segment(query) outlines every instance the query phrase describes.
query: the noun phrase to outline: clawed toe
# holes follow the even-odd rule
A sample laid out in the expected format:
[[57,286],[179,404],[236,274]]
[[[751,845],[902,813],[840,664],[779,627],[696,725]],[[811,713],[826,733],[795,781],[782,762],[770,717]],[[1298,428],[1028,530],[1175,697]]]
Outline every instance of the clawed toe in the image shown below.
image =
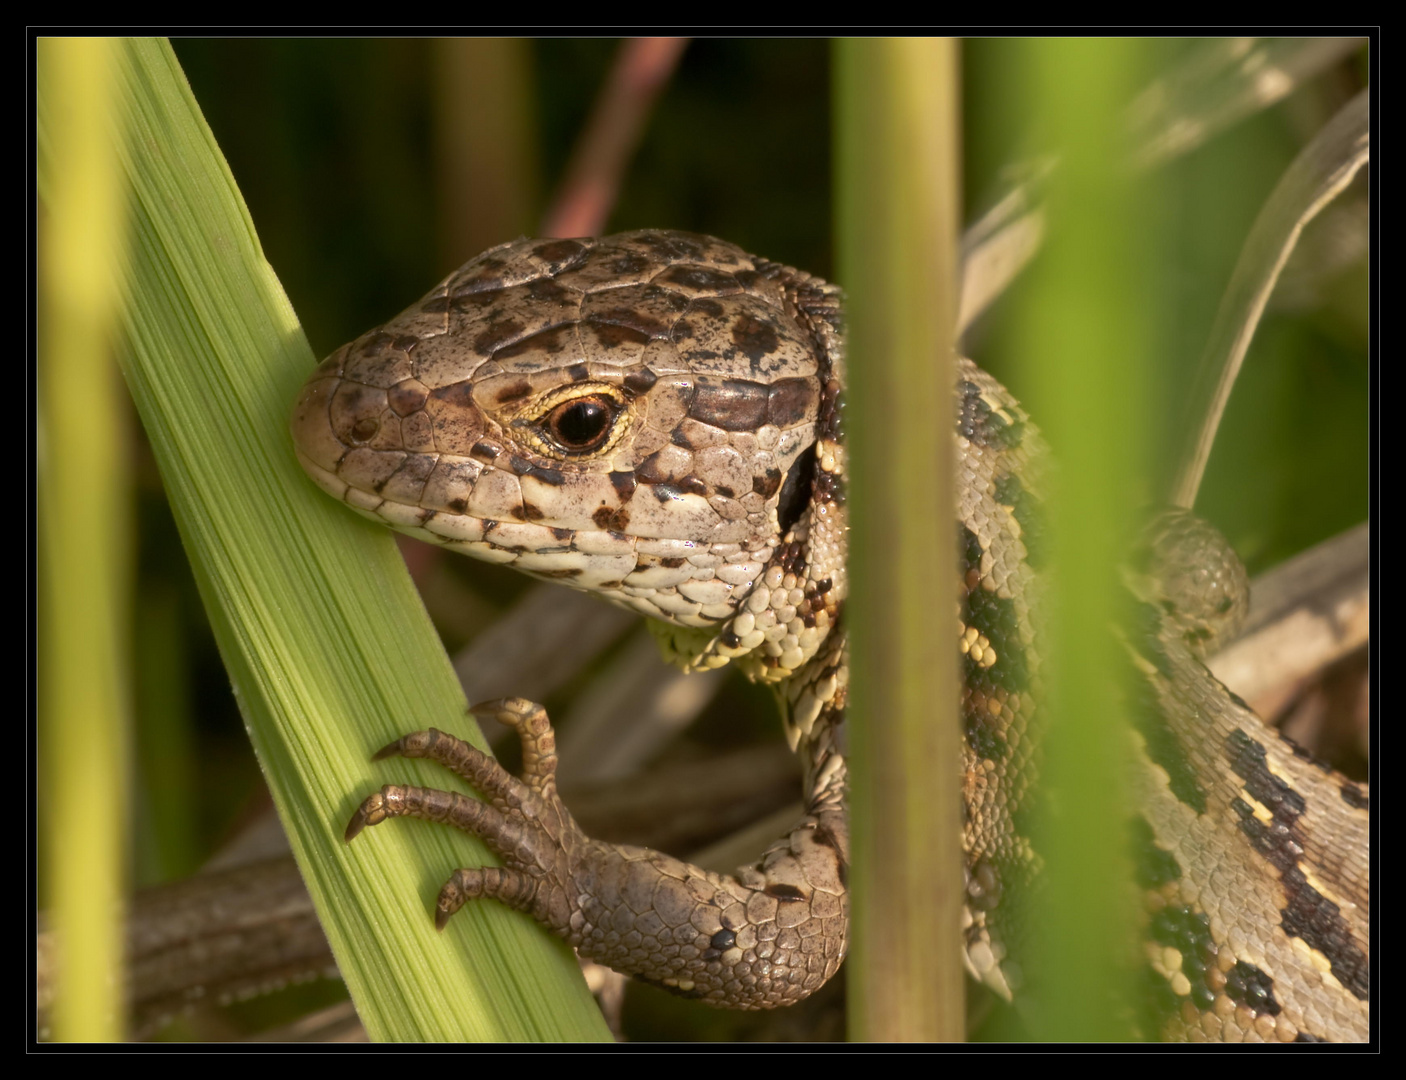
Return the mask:
[[378,792],[365,799],[348,823],[344,832],[344,841],[348,843],[367,827],[377,825],[386,818],[382,793]]

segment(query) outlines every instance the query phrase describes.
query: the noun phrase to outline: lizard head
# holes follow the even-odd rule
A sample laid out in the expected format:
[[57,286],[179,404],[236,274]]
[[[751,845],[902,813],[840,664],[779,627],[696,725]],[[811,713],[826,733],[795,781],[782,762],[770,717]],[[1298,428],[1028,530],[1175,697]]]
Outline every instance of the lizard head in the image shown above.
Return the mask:
[[683,627],[715,627],[733,617],[808,513],[816,477],[816,441],[834,421],[839,337],[833,323],[800,309],[797,296],[838,309],[833,290],[712,238],[677,232],[643,231],[595,240],[520,240],[489,250],[460,268],[410,309],[329,355],[304,386],[292,415],[292,432],[299,460],[318,485],[363,514],[412,535],[586,590]]

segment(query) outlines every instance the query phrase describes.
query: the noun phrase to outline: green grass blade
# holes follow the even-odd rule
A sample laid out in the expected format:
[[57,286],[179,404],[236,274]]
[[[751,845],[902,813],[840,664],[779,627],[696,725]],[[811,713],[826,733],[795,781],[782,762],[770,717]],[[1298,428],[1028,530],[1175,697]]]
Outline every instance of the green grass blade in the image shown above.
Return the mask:
[[1225,293],[1200,364],[1188,414],[1188,433],[1168,502],[1189,510],[1194,504],[1229,396],[1274,288],[1306,225],[1346,188],[1370,155],[1370,102],[1367,90],[1358,93],[1293,161],[1266,202],[1245,243]]
[[116,100],[130,131],[124,163],[131,189],[132,257],[124,282],[125,374],[152,444],[244,718],[296,856],[360,1014],[373,1038],[391,1040],[578,1040],[608,1037],[568,950],[520,915],[495,904],[471,904],[440,937],[430,919],[434,895],[451,868],[484,862],[481,846],[449,830],[411,822],[375,831],[346,846],[340,835],[360,798],[386,781],[442,783],[445,777],[413,762],[371,766],[369,754],[399,734],[432,725],[477,737],[453,675],[390,538],[319,493],[296,466],[286,424],[292,400],[314,361],[296,318],[262,253],[252,222],[167,42],[128,42]]

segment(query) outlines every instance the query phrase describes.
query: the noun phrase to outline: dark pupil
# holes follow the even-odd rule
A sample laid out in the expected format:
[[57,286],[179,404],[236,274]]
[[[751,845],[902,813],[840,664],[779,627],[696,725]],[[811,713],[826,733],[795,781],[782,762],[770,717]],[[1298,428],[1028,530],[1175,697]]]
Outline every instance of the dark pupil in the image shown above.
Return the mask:
[[557,410],[553,416],[552,426],[555,433],[565,447],[575,449],[588,449],[602,438],[606,432],[611,419],[610,411],[600,402],[592,399],[583,399],[568,404]]

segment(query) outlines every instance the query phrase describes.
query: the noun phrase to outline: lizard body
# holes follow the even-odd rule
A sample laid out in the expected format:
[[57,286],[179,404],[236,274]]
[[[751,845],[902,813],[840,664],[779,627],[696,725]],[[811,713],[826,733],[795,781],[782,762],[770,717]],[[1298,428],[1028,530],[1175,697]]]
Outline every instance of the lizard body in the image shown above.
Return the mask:
[[[430,757],[461,775],[489,799],[390,784],[364,802],[347,833],[401,814],[448,822],[484,838],[506,865],[456,871],[439,897],[440,924],[468,899],[489,895],[528,912],[590,958],[713,1005],[764,1009],[805,998],[834,974],[844,957],[847,929],[844,728],[848,665],[842,614],[847,590],[840,293],[831,285],[705,236],[645,230],[597,240],[521,240],[483,253],[398,317],[333,353],[306,384],[293,415],[298,458],[321,487],[363,514],[418,537],[598,594],[648,616],[668,656],[688,670],[733,663],[776,690],[805,775],[806,816],[753,866],[721,876],[645,849],[603,844],[584,836],[556,795],[554,737],[542,708],[513,698],[483,707],[520,731],[526,766],[519,781],[461,740],[433,731],[406,736],[381,753]],[[1146,902],[1149,971],[1162,1005],[1162,1035],[1235,1040],[1366,1039],[1368,1014],[1367,791],[1298,757],[1199,664],[1206,627],[1243,600],[1243,571],[1214,531],[1188,518],[1169,518],[1153,551],[1200,545],[1206,572],[1171,600],[1156,591],[1175,571],[1155,568],[1140,595],[1144,626],[1127,637],[1147,695],[1138,703],[1143,851],[1138,874]],[[974,976],[1008,998],[1018,935],[1001,897],[1029,888],[1039,864],[1015,822],[1033,777],[1041,444],[1033,425],[999,383],[961,358],[955,400],[962,612],[967,967]]]

